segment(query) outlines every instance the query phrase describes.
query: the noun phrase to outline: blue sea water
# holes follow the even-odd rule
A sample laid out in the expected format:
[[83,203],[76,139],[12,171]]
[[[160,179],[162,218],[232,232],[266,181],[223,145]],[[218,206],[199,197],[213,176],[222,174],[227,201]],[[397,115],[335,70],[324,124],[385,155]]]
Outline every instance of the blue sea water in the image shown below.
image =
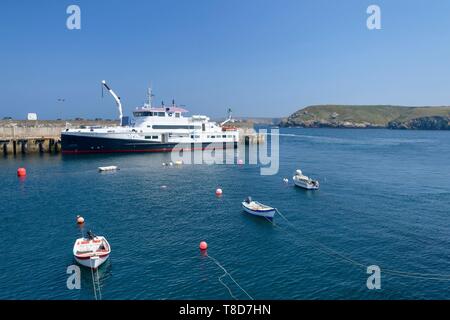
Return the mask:
[[[0,240],[0,299],[94,299],[91,272],[82,268],[81,290],[69,290],[66,286],[68,265],[74,264],[71,247],[81,231],[75,224],[75,215],[83,215],[87,221],[85,228],[107,237],[112,247],[110,259],[99,271],[103,299],[233,299],[229,291],[218,279],[224,273],[213,261],[199,253],[198,244],[203,239],[209,243],[208,253],[224,266],[236,281],[255,299],[445,299],[450,297],[450,132],[331,129],[280,129],[280,170],[276,176],[260,176],[260,167],[253,165],[185,165],[177,167],[162,167],[161,162],[170,161],[168,154],[85,156],[35,155],[0,158]],[[277,207],[293,225],[276,216],[273,224],[243,213],[239,203],[248,195],[264,203]],[[296,168],[321,181],[321,189],[315,192],[307,191],[283,183],[283,177],[291,178]],[[381,290],[369,290],[366,285],[368,265],[378,265],[381,269]],[[228,276],[221,279],[237,299],[245,299],[246,295]],[[102,174],[95,169],[103,165],[119,165],[121,171]],[[18,166],[26,166],[28,174],[24,181],[16,177]],[[219,185],[225,192],[219,199],[213,193]],[[399,275],[389,269],[408,273]],[[436,278],[435,274],[449,276]]]

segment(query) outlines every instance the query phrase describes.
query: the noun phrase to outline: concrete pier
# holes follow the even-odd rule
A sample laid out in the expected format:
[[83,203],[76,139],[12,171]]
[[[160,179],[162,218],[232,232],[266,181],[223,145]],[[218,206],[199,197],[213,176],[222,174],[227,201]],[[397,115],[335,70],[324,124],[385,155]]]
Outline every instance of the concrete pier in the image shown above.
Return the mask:
[[33,153],[58,153],[61,149],[61,132],[67,128],[77,128],[85,126],[113,126],[119,123],[113,120],[50,120],[29,121],[21,120],[0,120],[0,152],[4,155],[30,154]]
[[253,128],[246,128],[240,127],[242,128],[238,128],[239,132],[239,142],[245,144],[261,144],[265,143],[266,139],[266,135],[261,133],[256,132]]
[[0,139],[0,152],[4,155],[29,154],[27,153],[58,153],[60,149],[60,137],[46,137],[48,138],[30,139],[25,138],[15,139]]

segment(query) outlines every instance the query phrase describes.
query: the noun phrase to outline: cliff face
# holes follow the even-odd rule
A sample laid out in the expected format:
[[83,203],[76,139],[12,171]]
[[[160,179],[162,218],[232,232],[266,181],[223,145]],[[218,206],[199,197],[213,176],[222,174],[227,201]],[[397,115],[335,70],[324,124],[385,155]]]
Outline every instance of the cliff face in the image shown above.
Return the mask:
[[430,117],[424,117],[412,119],[408,121],[400,122],[402,121],[392,121],[388,123],[388,128],[393,129],[407,129],[430,130],[450,130],[450,117],[436,116],[432,116]]
[[295,126],[315,128],[319,127],[340,128],[379,128],[433,130],[450,130],[450,107],[413,107],[391,106],[368,105],[360,106],[336,105],[319,105],[317,106],[312,106],[299,110],[280,123],[280,126],[289,127]]

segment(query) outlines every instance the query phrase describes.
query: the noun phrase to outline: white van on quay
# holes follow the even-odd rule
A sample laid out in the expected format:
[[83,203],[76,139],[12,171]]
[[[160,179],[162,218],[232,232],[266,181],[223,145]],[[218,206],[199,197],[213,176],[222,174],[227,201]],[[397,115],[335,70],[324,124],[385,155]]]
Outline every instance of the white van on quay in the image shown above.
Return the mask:
[[28,113],[27,116],[27,120],[31,121],[35,121],[38,120],[37,115],[36,113]]

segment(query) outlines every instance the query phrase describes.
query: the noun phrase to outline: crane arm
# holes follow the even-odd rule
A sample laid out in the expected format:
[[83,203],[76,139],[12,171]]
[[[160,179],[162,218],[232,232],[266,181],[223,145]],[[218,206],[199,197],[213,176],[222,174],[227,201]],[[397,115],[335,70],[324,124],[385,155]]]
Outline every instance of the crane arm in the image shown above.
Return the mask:
[[220,124],[220,126],[222,126],[227,123],[231,121],[232,119],[232,111],[229,107],[228,112],[228,117],[225,121]]
[[105,80],[103,80],[102,83],[103,86],[107,89],[114,99],[117,105],[119,112],[120,122],[122,125],[122,119],[123,115],[122,110],[122,105],[120,99],[112,89],[107,85]]

